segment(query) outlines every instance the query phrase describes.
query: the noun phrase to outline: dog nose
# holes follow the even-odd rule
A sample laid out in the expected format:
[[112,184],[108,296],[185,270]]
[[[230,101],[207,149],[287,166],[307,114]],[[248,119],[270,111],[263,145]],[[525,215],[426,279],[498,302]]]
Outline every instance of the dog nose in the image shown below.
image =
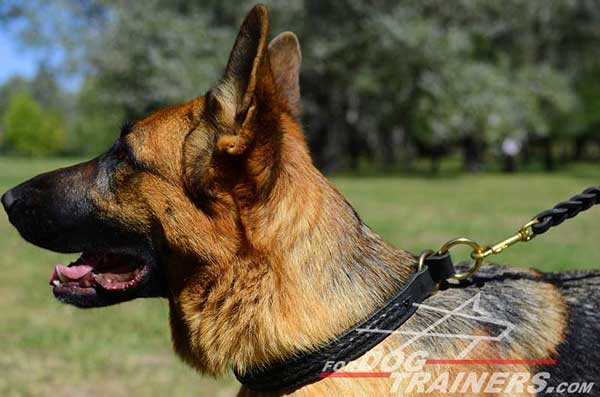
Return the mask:
[[16,201],[16,199],[15,195],[12,190],[9,190],[3,194],[1,200],[2,204],[4,207],[6,212],[8,212],[12,206]]

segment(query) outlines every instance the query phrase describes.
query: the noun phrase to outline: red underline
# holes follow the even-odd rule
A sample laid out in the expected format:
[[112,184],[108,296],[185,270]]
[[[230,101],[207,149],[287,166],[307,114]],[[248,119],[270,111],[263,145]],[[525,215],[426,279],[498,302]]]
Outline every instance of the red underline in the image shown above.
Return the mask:
[[[425,363],[427,365],[520,365],[556,365],[556,359],[427,359]],[[393,372],[322,372],[319,377],[324,378],[330,377],[334,378],[390,378]]]
[[389,378],[392,373],[390,372],[324,372],[320,373],[320,378],[326,378],[330,377],[335,378]]
[[530,365],[556,365],[556,359],[426,359],[426,365],[437,365],[441,364],[452,365],[513,365],[517,364]]

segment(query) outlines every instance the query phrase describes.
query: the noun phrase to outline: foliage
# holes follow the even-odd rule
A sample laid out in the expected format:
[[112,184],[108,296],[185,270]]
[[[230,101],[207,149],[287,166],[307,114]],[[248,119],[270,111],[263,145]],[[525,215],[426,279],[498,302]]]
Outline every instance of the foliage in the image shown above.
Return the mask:
[[76,115],[73,121],[69,136],[68,143],[66,148],[67,152],[75,154],[96,154],[100,151],[105,150],[112,145],[125,117],[123,108],[113,104],[107,99],[102,97],[102,92],[98,87],[98,83],[92,79],[88,79],[83,85],[79,92]]
[[[600,140],[600,90],[596,76],[600,68],[599,39],[600,4],[596,2],[508,0],[500,3],[483,0],[459,0],[451,2],[436,0],[377,1],[349,0],[326,2],[317,0],[269,1],[273,35],[283,30],[297,31],[303,47],[302,89],[305,121],[313,155],[320,166],[332,170],[356,167],[362,158],[388,165],[409,161],[417,149],[422,153],[433,153],[439,148],[468,147],[467,141],[479,141],[479,150],[494,149],[504,137],[574,140],[583,137]],[[226,2],[211,0],[201,2],[154,0],[143,2],[50,0],[33,0],[26,3],[8,0],[0,9],[0,17],[7,21],[26,21],[19,32],[26,43],[43,48],[60,48],[68,55],[63,69],[76,71],[84,80],[73,107],[76,117],[66,118],[69,131],[69,151],[94,152],[104,148],[116,135],[119,123],[137,118],[157,108],[201,95],[219,78],[243,15],[254,1]]]
[[564,114],[573,109],[575,98],[565,77],[548,66],[541,65],[534,68],[526,68],[514,71],[507,67],[478,62],[447,62],[439,74],[425,73],[421,82],[424,94],[419,104],[417,113],[421,116],[424,132],[430,132],[420,136],[435,141],[450,142],[475,133],[479,139],[489,143],[497,143],[508,135],[524,140],[528,131],[534,131],[539,135],[548,135],[555,124],[554,115]]
[[9,152],[29,156],[40,156],[59,153],[64,146],[65,132],[61,119],[58,115],[42,111],[40,105],[34,100],[32,96],[26,93],[19,93],[12,96],[9,101],[4,117],[3,123],[5,131],[3,145]]

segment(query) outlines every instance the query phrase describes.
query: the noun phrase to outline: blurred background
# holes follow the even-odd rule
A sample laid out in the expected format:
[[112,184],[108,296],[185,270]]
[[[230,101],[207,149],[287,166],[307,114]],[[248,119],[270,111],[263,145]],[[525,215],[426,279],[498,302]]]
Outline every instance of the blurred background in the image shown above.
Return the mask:
[[[272,36],[287,29],[298,33],[303,53],[301,84],[304,111],[303,120],[314,161],[349,198],[367,222],[395,245],[417,252],[424,248],[435,248],[450,238],[466,235],[484,243],[502,239],[536,213],[600,181],[600,0],[508,0],[500,2],[473,0],[341,0],[333,2],[314,0],[266,1],[270,11]],[[99,154],[113,143],[121,125],[162,107],[202,95],[220,77],[242,18],[255,2],[211,0],[189,1],[0,0],[0,191],[36,174]],[[161,395],[233,396],[237,386],[231,377],[218,381],[202,378],[183,365],[170,353],[167,304],[159,300],[139,301],[107,309],[82,311],[56,304],[46,284],[53,264],[70,258],[33,248],[21,240],[2,213],[0,217],[0,272],[0,338],[4,354],[0,355],[0,395]],[[500,261],[558,271],[574,267],[600,267],[600,211],[595,209],[525,247],[516,247],[502,256]]]

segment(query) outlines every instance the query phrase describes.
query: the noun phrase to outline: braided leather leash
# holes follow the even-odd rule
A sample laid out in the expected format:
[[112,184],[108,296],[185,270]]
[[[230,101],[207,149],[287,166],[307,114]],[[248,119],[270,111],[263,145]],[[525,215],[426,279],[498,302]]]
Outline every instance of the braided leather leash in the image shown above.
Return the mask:
[[532,225],[532,230],[535,235],[539,235],[544,233],[552,227],[560,224],[566,220],[574,217],[581,212],[587,210],[596,204],[600,204],[600,186],[594,186],[588,188],[581,193],[567,200],[557,204],[551,209],[541,212],[533,218],[539,222],[536,224]]

